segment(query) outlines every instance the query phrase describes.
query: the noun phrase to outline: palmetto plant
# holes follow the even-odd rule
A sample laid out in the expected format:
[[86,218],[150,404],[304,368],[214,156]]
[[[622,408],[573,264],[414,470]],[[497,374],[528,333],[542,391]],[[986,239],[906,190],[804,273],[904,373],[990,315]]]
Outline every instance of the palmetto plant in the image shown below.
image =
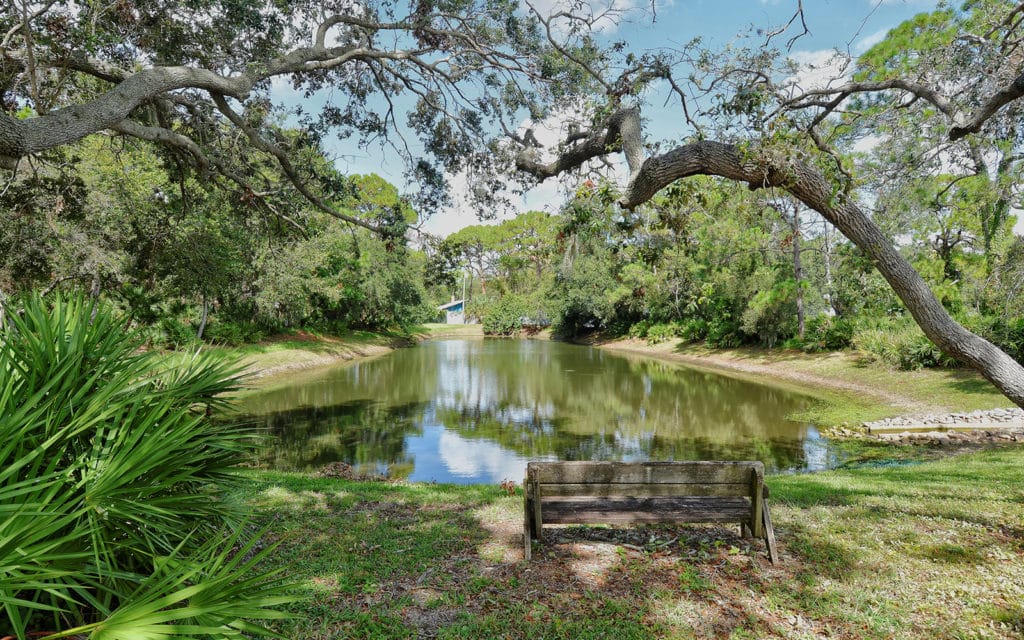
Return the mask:
[[251,621],[282,617],[273,607],[289,601],[281,577],[264,573],[256,566],[266,551],[254,553],[255,541],[220,494],[235,481],[230,469],[253,448],[252,434],[207,419],[208,408],[222,402],[218,395],[238,387],[238,369],[200,354],[175,359],[139,350],[141,340],[112,311],[81,296],[48,300],[29,298],[20,312],[7,314],[9,324],[0,328],[0,636],[9,633],[23,639],[31,630],[61,630],[61,636],[84,635],[93,638],[237,637],[271,633]]

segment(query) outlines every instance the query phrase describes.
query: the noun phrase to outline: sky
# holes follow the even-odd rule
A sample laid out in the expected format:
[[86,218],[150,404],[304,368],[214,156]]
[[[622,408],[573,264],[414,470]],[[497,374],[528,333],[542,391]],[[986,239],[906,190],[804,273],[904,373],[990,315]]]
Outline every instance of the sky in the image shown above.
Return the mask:
[[[794,14],[798,0],[657,0],[655,15],[639,9],[650,7],[650,0],[602,0],[623,9],[638,8],[625,23],[604,25],[602,37],[608,41],[625,41],[632,50],[640,52],[648,48],[680,46],[699,36],[710,49],[719,49],[736,40],[738,36],[784,25]],[[802,64],[819,65],[825,63],[836,49],[856,56],[883,39],[889,29],[918,13],[935,9],[936,0],[803,0],[804,14],[809,32],[794,43],[789,55]],[[330,141],[325,146],[343,173],[376,173],[405,190],[404,167],[394,152],[377,148],[362,150],[342,141]],[[456,197],[453,206],[430,216],[423,228],[433,234],[444,236],[468,225],[481,223],[476,212],[458,198],[457,193],[467,185],[462,176],[449,176]],[[554,178],[526,193],[521,203],[521,212],[533,209],[556,213],[565,199],[565,191]],[[685,134],[685,130],[676,126],[680,118],[677,111],[660,111],[654,103],[643,110],[648,138],[673,138]],[[275,102],[294,105],[302,102],[285,81],[274,84],[272,98]],[[798,22],[774,41],[783,47],[790,36],[802,32]],[[558,10],[558,0],[533,0],[536,7]],[[329,101],[330,95],[313,97],[313,102]],[[814,76],[814,70],[807,70],[807,78]]]

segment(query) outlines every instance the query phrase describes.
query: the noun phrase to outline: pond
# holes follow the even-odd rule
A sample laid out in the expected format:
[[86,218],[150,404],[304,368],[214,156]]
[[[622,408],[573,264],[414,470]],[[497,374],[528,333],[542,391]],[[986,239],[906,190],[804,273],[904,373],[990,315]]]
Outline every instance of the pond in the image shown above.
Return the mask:
[[315,470],[335,461],[350,463],[361,472],[417,481],[488,483],[522,479],[527,460],[762,460],[771,471],[814,470],[837,465],[836,455],[813,426],[788,420],[786,416],[807,406],[811,399],[793,392],[648,358],[622,356],[589,347],[539,340],[466,339],[430,341],[377,358],[316,372],[289,376],[287,384],[261,390],[240,400],[244,421],[265,429],[271,438],[259,464],[278,470]]

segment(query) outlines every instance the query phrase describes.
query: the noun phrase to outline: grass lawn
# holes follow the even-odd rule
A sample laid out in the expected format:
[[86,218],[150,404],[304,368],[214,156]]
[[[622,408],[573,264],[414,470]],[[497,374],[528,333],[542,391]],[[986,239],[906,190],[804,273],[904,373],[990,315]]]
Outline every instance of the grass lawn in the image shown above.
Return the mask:
[[[900,460],[893,464],[768,478],[783,563],[770,566],[760,540],[750,544],[731,529],[710,527],[552,528],[530,564],[521,560],[522,498],[498,487],[354,482],[293,474],[247,471],[248,489],[239,496],[270,529],[267,537],[282,541],[273,559],[301,584],[293,610],[297,617],[279,629],[289,638],[702,638],[1018,638],[1024,633],[1024,448],[1002,448],[928,461]],[[879,447],[874,456],[906,458],[909,450]]]

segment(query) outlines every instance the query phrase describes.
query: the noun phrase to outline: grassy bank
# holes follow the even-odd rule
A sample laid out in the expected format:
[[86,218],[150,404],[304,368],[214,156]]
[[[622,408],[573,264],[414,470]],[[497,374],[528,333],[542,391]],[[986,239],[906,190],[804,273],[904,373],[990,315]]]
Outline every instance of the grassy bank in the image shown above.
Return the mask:
[[205,350],[236,358],[252,380],[261,385],[279,379],[283,376],[296,371],[327,366],[351,360],[375,357],[386,354],[397,348],[409,346],[418,341],[432,338],[477,337],[482,335],[479,325],[458,325],[428,324],[413,328],[410,332],[384,334],[360,331],[353,331],[338,335],[322,335],[299,331],[278,336],[260,343],[236,347],[208,346]]
[[867,361],[854,352],[811,354],[795,351],[748,348],[732,349],[711,349],[705,346],[668,342],[650,345],[640,340],[613,340],[600,342],[596,346],[622,353],[633,353],[720,371],[735,376],[778,385],[815,396],[819,401],[796,418],[821,425],[856,425],[862,422],[898,415],[918,415],[950,413],[1015,406],[975,371],[962,369],[952,370],[925,369],[914,371],[900,371]]
[[1024,448],[983,451],[944,460],[769,478],[783,562],[768,565],[761,542],[750,544],[727,529],[708,527],[662,527],[642,529],[556,528],[528,565],[521,560],[522,498],[494,486],[398,485],[352,482],[290,474],[250,472],[249,490],[240,496],[270,528],[269,536],[283,541],[273,560],[300,582],[303,601],[292,606],[297,618],[280,628],[285,636],[296,638],[691,638],[1012,638],[1024,634]]

